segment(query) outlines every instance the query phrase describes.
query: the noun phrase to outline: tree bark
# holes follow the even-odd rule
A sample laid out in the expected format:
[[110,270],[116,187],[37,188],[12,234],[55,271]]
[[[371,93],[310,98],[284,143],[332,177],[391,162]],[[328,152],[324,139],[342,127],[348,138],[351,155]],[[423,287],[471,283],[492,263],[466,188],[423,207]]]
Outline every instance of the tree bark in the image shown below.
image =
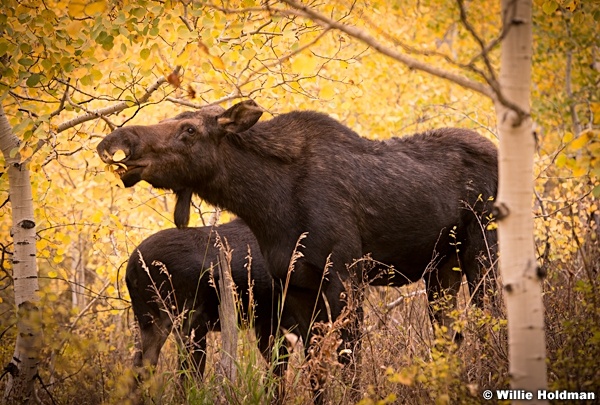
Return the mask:
[[503,281],[508,323],[509,355],[511,388],[534,392],[534,401],[517,401],[513,403],[546,403],[546,401],[536,401],[537,390],[546,389],[547,385],[545,360],[546,356],[541,276],[536,261],[534,248],[532,203],[534,174],[533,170],[535,143],[530,115],[530,98],[532,39],[532,0],[502,0],[503,22],[508,31],[502,45],[500,75],[500,88],[506,99],[518,106],[526,114],[521,114],[499,103],[495,104],[500,138],[499,163],[499,189],[497,203],[498,232],[500,251],[500,270]]
[[[217,270],[219,274],[218,290],[220,298],[220,304],[218,309],[221,328],[222,352],[219,374],[220,378],[228,379],[231,385],[235,384],[236,374],[238,332],[237,323],[238,317],[236,307],[236,294],[235,285],[232,278],[230,265],[232,254],[227,242],[217,237],[217,244],[219,248],[219,264]],[[227,390],[230,384],[223,384],[223,389]],[[227,392],[222,393],[227,397]]]
[[17,312],[17,336],[13,358],[7,367],[9,376],[4,398],[6,404],[25,404],[34,402],[34,383],[38,373],[39,355],[42,346],[43,334],[42,335],[38,274],[36,259],[36,237],[32,193],[29,170],[21,161],[21,155],[16,151],[21,141],[12,133],[12,128],[1,105],[0,106],[0,145],[6,164],[9,183],[9,196],[11,204],[13,225],[10,232],[14,242],[13,263],[13,273],[15,300],[15,305]]

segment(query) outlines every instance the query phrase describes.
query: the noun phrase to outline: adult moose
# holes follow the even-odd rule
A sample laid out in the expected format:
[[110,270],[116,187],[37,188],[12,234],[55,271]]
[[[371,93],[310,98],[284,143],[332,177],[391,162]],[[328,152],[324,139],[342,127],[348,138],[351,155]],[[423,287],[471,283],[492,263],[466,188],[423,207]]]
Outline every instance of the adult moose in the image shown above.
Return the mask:
[[[399,286],[425,278],[430,302],[447,290],[454,302],[462,275],[458,268],[465,274],[472,294],[476,291],[482,272],[481,253],[495,246],[495,233],[482,227],[497,189],[497,150],[491,142],[469,130],[447,128],[385,141],[369,141],[326,115],[309,111],[287,113],[259,123],[263,110],[249,99],[224,110],[212,107],[182,114],[154,125],[119,127],[99,144],[97,150],[105,163],[119,163],[118,172],[126,188],[144,180],[156,187],[174,190],[180,196],[175,210],[179,226],[185,226],[185,210],[192,192],[214,205],[225,208],[244,219],[257,238],[269,270],[276,279],[286,280],[290,256],[300,235],[306,232],[302,254],[289,278],[289,288],[285,305],[293,312],[300,334],[309,342],[311,322],[337,318],[344,306],[345,280],[354,287],[366,280],[371,284]],[[342,333],[345,343],[357,341],[355,324]],[[366,254],[371,255],[373,266],[349,265]],[[433,311],[434,318],[444,323],[449,321],[438,311]],[[122,151],[125,157],[117,162],[113,159],[117,151]]]
[[[146,367],[157,365],[160,352],[175,323],[180,325],[176,333],[179,340],[188,350],[181,364],[181,368],[202,378],[206,362],[206,336],[209,331],[220,331],[220,322],[218,308],[220,302],[216,288],[220,274],[217,266],[219,262],[219,248],[215,246],[216,234],[232,248],[231,263],[231,275],[241,301],[241,318],[254,327],[259,349],[269,363],[272,359],[271,351],[274,341],[272,337],[280,327],[290,330],[295,324],[288,311],[279,312],[279,289],[268,272],[254,236],[242,220],[237,219],[221,226],[162,230],[145,239],[130,256],[126,272],[126,284],[130,294],[133,311],[140,330],[140,339],[136,341],[134,365],[144,376],[147,372]],[[287,352],[285,345],[281,345],[278,363],[274,365],[274,374],[282,376],[286,368]],[[283,400],[283,385],[280,385],[277,398]],[[246,261],[249,250],[251,261]],[[190,359],[194,364],[190,369]]]

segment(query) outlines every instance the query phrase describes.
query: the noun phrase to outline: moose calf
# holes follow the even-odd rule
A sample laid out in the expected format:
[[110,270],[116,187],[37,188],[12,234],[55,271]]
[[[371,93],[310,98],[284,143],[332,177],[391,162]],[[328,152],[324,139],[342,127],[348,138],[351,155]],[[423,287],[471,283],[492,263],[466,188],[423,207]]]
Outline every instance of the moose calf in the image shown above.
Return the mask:
[[[259,349],[267,361],[271,362],[272,337],[280,326],[291,330],[294,324],[293,320],[284,314],[279,325],[278,306],[279,292],[266,268],[255,238],[244,222],[239,219],[216,227],[206,227],[162,230],[144,240],[129,257],[126,273],[126,282],[130,295],[134,314],[139,325],[140,335],[134,360],[134,366],[139,369],[150,366],[156,366],[161,349],[175,324],[180,320],[178,336],[181,342],[191,340],[191,344],[185,344],[189,349],[194,365],[191,369],[187,355],[180,367],[203,375],[206,361],[206,336],[208,331],[220,331],[218,308],[219,300],[216,288],[219,276],[217,264],[219,260],[219,248],[215,247],[216,234],[227,241],[232,250],[231,274],[242,304],[241,317],[254,326]],[[285,370],[286,352],[285,344],[280,347],[280,363],[275,366],[275,374],[282,375]],[[251,254],[250,276],[246,265],[249,247]],[[254,308],[250,308],[250,288],[252,293]],[[248,318],[249,314],[254,314],[253,323]]]

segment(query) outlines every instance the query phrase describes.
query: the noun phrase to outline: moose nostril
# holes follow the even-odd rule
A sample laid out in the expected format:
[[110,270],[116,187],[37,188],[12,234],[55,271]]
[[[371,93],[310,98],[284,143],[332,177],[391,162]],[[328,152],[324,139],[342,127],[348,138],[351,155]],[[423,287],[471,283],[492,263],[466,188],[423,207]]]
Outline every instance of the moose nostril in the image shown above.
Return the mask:
[[129,157],[129,151],[121,149],[117,149],[117,150],[113,152],[108,149],[104,149],[99,152],[100,156],[102,160],[106,163],[117,163],[121,162],[125,160]]
[[111,155],[107,150],[103,150],[101,153],[101,158],[104,162],[108,162],[112,160],[112,156]]

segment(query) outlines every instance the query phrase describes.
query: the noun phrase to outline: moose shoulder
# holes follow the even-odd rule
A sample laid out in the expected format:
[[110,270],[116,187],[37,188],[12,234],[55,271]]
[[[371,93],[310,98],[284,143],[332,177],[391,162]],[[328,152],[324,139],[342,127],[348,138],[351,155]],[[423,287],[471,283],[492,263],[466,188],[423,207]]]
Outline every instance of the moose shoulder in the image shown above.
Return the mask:
[[[344,305],[339,295],[346,290],[342,281],[359,282],[366,279],[373,284],[402,285],[425,277],[430,300],[446,289],[455,295],[462,274],[453,269],[460,268],[467,278],[472,293],[476,290],[485,261],[480,260],[481,252],[494,253],[496,233],[486,230],[485,224],[497,187],[497,149],[491,142],[471,130],[447,128],[384,141],[367,140],[328,116],[310,111],[292,112],[258,123],[263,110],[252,101],[244,101],[226,110],[213,107],[183,114],[155,125],[122,127],[109,134],[98,146],[99,155],[107,163],[119,163],[122,181],[129,187],[143,179],[156,187],[174,190],[180,198],[176,209],[185,209],[193,192],[212,204],[228,209],[244,219],[256,237],[270,272],[276,279],[286,280],[290,257],[300,235],[307,232],[300,257],[291,276],[287,302],[303,336],[308,336],[315,299],[318,303],[317,320],[326,320],[329,312],[336,319]],[[368,253],[378,266],[349,265]],[[179,227],[185,225],[186,215],[177,215]],[[329,259],[332,264],[323,282],[325,264]],[[113,158],[119,150],[125,157],[117,162]],[[322,291],[328,305],[320,298]]]

